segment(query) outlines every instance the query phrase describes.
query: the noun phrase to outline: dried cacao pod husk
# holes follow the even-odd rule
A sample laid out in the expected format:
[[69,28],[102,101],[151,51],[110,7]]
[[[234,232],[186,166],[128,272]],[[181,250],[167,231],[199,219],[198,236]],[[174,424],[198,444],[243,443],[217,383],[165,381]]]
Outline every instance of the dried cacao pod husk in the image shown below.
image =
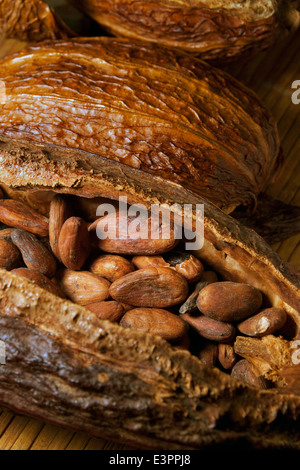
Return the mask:
[[256,94],[222,71],[190,56],[148,44],[113,38],[83,38],[64,41],[48,42],[27,48],[0,61],[0,80],[5,84],[6,100],[0,107],[0,133],[16,139],[27,139],[86,150],[156,175],[185,187],[217,205],[228,213],[241,204],[255,206],[257,195],[262,192],[276,172],[282,160],[276,123]]
[[0,0],[0,37],[18,39],[21,41],[35,42],[47,39],[64,39],[76,35],[55,12],[49,5],[42,0]]
[[[6,345],[6,364],[0,367],[0,403],[17,412],[97,437],[103,437],[152,449],[201,449],[242,443],[259,448],[284,448],[299,449],[299,430],[296,423],[300,413],[300,397],[290,394],[282,394],[248,387],[217,370],[206,366],[187,352],[173,349],[160,338],[132,331],[107,321],[98,319],[94,314],[50,294],[8,273],[1,271],[0,290],[1,295],[0,338]],[[224,420],[228,426],[221,425]]]
[[[242,443],[255,448],[300,448],[300,437],[298,423],[300,412],[300,398],[295,392],[282,389],[259,390],[246,385],[218,370],[206,366],[186,351],[173,348],[160,338],[130,330],[99,318],[83,307],[55,296],[28,281],[1,269],[0,276],[0,339],[6,343],[7,363],[0,367],[0,403],[16,411],[71,429],[152,449],[201,449]],[[299,337],[300,317],[299,277],[259,236],[192,192],[156,176],[111,160],[76,149],[9,139],[1,136],[0,143],[1,182],[29,192],[40,191],[52,191],[86,198],[127,196],[129,204],[142,203],[148,208],[152,204],[205,204],[204,246],[196,253],[226,280],[247,282],[260,289],[270,305],[284,308],[289,318],[291,339]],[[195,228],[197,214],[195,210],[191,214],[191,226]]]
[[[247,213],[247,209],[243,207],[237,208],[231,215],[245,225],[254,230],[266,240],[270,244],[280,242],[300,233],[300,206],[285,203],[272,197],[267,194],[263,193],[259,195],[258,202],[255,212],[251,214]],[[271,213],[273,217],[269,217]]]
[[135,2],[128,0],[72,0],[75,5],[113,34],[151,42],[161,45],[179,49],[199,56],[203,59],[224,62],[238,56],[243,56],[256,53],[271,46],[279,38],[283,37],[286,31],[297,28],[300,22],[299,1],[280,0],[275,2],[271,0],[244,2],[234,2],[226,0],[211,1],[203,0],[182,1],[176,0],[151,0]]

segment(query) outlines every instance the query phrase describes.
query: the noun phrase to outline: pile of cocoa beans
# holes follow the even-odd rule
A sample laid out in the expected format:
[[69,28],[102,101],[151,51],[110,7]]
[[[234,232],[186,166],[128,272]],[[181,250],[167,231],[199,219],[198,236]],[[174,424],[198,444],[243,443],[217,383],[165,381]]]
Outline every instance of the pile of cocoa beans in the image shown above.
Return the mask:
[[[286,321],[286,312],[280,308],[269,308],[265,306],[262,294],[257,288],[247,284],[225,281],[193,254],[182,250],[179,240],[175,239],[173,229],[169,238],[138,238],[122,237],[120,226],[112,238],[108,232],[106,239],[99,238],[96,231],[99,220],[87,221],[76,212],[66,196],[57,194],[50,203],[49,217],[43,216],[25,203],[18,200],[4,198],[0,200],[0,220],[4,226],[0,232],[0,267],[25,278],[56,295],[83,306],[102,319],[120,323],[124,328],[130,328],[157,335],[168,341],[176,348],[188,349],[208,366],[217,367],[255,387],[264,388],[269,387],[265,380],[256,376],[250,363],[236,354],[234,347],[235,338],[242,335],[257,338],[278,333]],[[100,219],[102,228],[110,216],[106,215]],[[144,225],[150,225],[147,217]],[[145,227],[140,226],[140,235]],[[162,230],[158,225],[157,232]]]

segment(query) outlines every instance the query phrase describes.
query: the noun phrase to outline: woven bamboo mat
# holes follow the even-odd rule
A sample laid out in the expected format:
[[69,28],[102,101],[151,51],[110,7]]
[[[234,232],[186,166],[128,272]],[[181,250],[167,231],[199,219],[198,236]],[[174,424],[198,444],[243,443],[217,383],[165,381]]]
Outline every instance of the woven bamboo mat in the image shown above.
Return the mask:
[[[240,63],[232,68],[231,73],[258,93],[267,107],[271,110],[278,123],[279,131],[285,156],[284,168],[278,180],[268,188],[268,194],[290,204],[300,205],[300,105],[292,104],[292,83],[296,80],[300,80],[300,32],[291,36],[272,49],[245,63]],[[110,441],[91,438],[83,434],[73,432],[33,419],[17,415],[7,410],[0,410],[0,450],[123,450],[129,450],[131,448]],[[295,267],[300,269],[300,233],[282,242],[272,246],[282,257]],[[25,45],[12,39],[0,44],[0,57],[20,49]]]

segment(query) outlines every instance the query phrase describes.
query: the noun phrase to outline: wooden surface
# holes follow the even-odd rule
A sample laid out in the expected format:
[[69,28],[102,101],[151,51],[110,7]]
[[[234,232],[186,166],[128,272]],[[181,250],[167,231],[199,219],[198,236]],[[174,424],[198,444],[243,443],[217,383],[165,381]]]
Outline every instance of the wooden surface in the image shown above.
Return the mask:
[[[281,175],[276,182],[267,189],[269,194],[285,202],[300,205],[300,105],[292,104],[292,83],[296,80],[300,80],[300,32],[289,37],[286,41],[276,45],[273,49],[245,63],[240,63],[231,70],[232,74],[247,84],[259,94],[265,104],[273,113],[277,121],[285,155],[285,164]],[[0,450],[106,450],[110,449],[121,450],[129,450],[130,447],[104,440],[91,438],[81,433],[76,433],[51,425],[25,417],[18,416],[7,410],[0,410]],[[281,243],[276,244],[273,248],[296,268],[300,269],[300,233]],[[0,56],[16,51],[25,45],[13,40],[9,40],[0,44]]]

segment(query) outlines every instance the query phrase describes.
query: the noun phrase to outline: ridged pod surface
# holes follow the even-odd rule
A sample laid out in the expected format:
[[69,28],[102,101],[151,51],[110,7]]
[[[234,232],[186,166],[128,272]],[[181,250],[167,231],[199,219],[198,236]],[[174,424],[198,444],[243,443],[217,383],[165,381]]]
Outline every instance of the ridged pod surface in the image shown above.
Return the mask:
[[0,79],[5,85],[6,99],[0,108],[0,133],[16,139],[27,139],[85,150],[156,175],[185,187],[213,202],[228,213],[240,204],[255,205],[257,195],[264,190],[280,163],[280,146],[276,124],[257,96],[251,91],[227,74],[197,59],[166,49],[124,39],[102,38],[83,38],[42,43],[5,58],[0,62]]
[[190,52],[206,60],[218,60],[225,61],[234,57],[257,52],[270,46],[283,34],[284,30],[298,26],[300,20],[299,9],[299,2],[284,0],[275,1],[271,0],[249,0],[238,2],[230,0],[133,0],[86,0],[82,2],[72,0],[75,5],[106,28],[115,35],[131,37]]
[[47,3],[42,0],[13,0],[0,0],[0,37],[15,38],[24,41],[38,41],[46,39],[54,39],[67,38],[75,34],[64,22]]

